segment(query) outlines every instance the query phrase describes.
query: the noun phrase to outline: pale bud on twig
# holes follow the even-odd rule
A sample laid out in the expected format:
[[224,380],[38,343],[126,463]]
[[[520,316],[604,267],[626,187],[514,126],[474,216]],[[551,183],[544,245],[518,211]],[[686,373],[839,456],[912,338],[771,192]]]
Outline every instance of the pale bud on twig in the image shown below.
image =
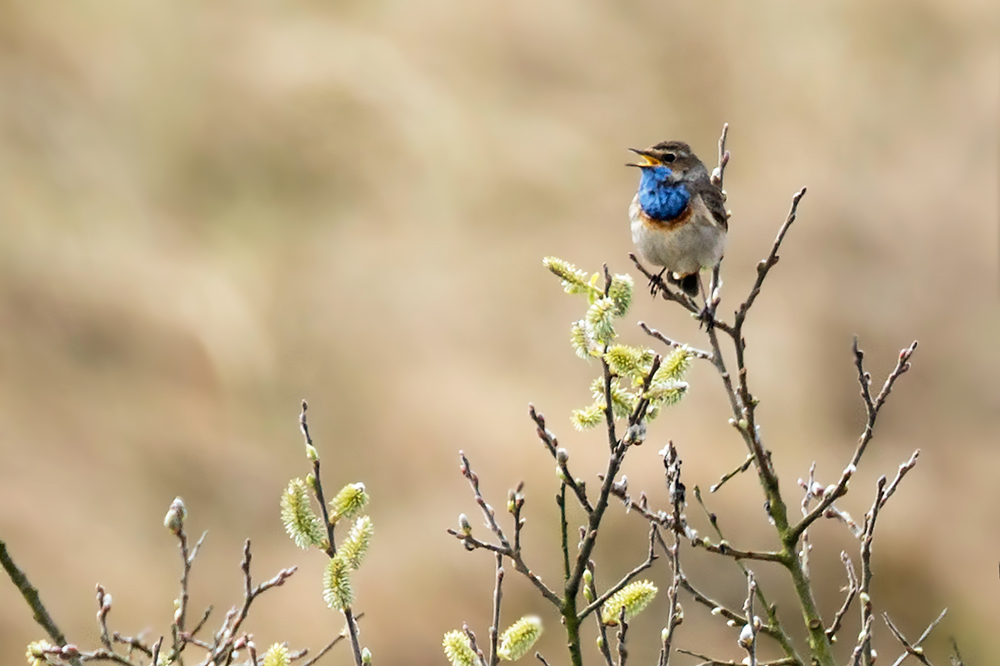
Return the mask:
[[165,517],[164,522],[165,527],[175,535],[179,535],[183,527],[183,523],[186,517],[186,508],[181,498],[177,497],[171,504]]

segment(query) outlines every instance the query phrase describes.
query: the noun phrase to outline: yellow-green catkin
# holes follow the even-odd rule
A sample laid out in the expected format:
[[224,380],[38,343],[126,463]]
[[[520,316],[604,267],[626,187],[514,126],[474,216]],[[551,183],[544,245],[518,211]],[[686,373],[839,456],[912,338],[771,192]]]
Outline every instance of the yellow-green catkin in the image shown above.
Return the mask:
[[331,513],[330,518],[331,522],[336,522],[342,518],[350,519],[356,516],[362,511],[369,501],[369,496],[366,491],[364,483],[358,482],[344,486],[338,493],[330,503]]
[[30,643],[27,647],[26,652],[26,656],[29,666],[44,666],[48,663],[45,656],[45,652],[54,648],[52,644],[44,640],[40,640]]
[[358,569],[367,551],[374,530],[372,522],[369,516],[362,516],[355,521],[347,537],[339,547],[338,556],[342,557],[352,570]]
[[299,548],[305,548],[322,544],[326,535],[322,525],[322,521],[316,516],[310,504],[309,491],[306,484],[302,479],[296,478],[291,481],[282,495],[281,502],[281,518],[287,532]]
[[452,631],[445,634],[443,641],[443,646],[446,657],[453,666],[476,666],[478,661],[476,653],[472,650],[471,643],[467,635],[461,631]]
[[602,607],[601,614],[602,621],[605,625],[617,626],[622,607],[624,607],[626,621],[632,618],[648,606],[658,591],[655,585],[649,581],[644,580],[631,583],[608,599]]
[[262,662],[263,666],[289,666],[291,662],[289,652],[286,646],[282,644],[274,643],[265,654]]
[[524,616],[503,632],[500,638],[497,654],[501,659],[509,661],[518,660],[526,654],[542,633],[541,619],[536,616]]
[[350,566],[339,554],[331,558],[324,572],[324,599],[330,608],[342,611],[349,607],[353,601],[353,592],[349,577]]

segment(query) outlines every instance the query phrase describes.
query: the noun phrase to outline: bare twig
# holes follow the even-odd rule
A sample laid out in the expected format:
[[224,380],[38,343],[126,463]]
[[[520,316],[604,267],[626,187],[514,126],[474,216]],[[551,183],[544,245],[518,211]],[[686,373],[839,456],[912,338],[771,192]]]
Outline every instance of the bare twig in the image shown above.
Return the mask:
[[[40,625],[54,642],[61,647],[67,645],[66,638],[54,621],[41,600],[38,590],[31,583],[24,572],[15,563],[8,552],[6,543],[0,539],[0,562],[8,576],[19,591],[32,611],[35,622]],[[75,666],[80,666],[81,662],[79,657],[74,657],[69,660]]]
[[463,474],[469,482],[476,500],[486,520],[488,526],[496,536],[499,542],[498,546],[481,541],[463,533],[449,529],[448,533],[458,538],[467,544],[501,553],[509,558],[514,565],[515,570],[527,577],[543,596],[558,608],[563,604],[561,598],[543,583],[540,577],[533,573],[524,561],[520,552],[514,549],[496,520],[494,510],[484,499],[479,487],[479,478],[472,469],[464,452],[459,452],[462,463],[460,468]]
[[934,666],[924,654],[922,648],[918,648],[908,642],[905,637],[892,622],[887,613],[883,613],[883,619],[892,634],[901,644],[905,648],[904,657],[909,655],[914,657],[926,666]]
[[957,643],[954,637],[949,637],[950,643],[952,647],[952,653],[950,656],[951,666],[964,666],[964,661],[962,657]]
[[619,611],[617,636],[618,648],[618,666],[625,666],[628,654],[626,646],[627,631],[629,626],[626,620],[626,609],[624,604]]
[[[613,658],[611,654],[607,632],[608,626],[603,622],[600,612],[594,615],[599,636],[598,641],[598,648],[607,666],[614,666]],[[595,566],[592,560],[588,564],[589,577],[585,577],[584,582],[586,599],[597,599],[595,576]]]
[[[320,460],[318,455],[312,456],[314,484],[313,490],[321,510],[322,518],[327,535],[326,554],[331,558],[336,555],[335,522],[330,520],[329,511],[325,500],[320,471]],[[299,419],[300,428],[308,451],[315,451],[309,430],[307,419],[308,404],[304,399],[301,403],[301,411]]]
[[754,613],[753,607],[753,603],[756,592],[756,583],[752,570],[747,575],[748,590],[747,594],[747,598],[743,608],[747,622],[741,632],[740,641],[741,646],[747,651],[748,657],[748,666],[757,666],[756,647],[756,638],[759,627],[759,623]]
[[857,645],[852,653],[851,662],[851,666],[859,666],[862,662],[862,654],[867,651],[866,646],[870,644],[872,625],[874,617],[870,614],[864,621]]
[[250,569],[251,557],[250,540],[246,539],[243,550],[244,556],[241,564],[244,580],[244,600],[239,610],[234,609],[228,613],[221,629],[217,636],[211,655],[211,661],[220,666],[231,663],[235,649],[234,647],[241,625],[248,615],[251,604],[261,594],[269,589],[283,585],[286,580],[293,575],[297,567],[282,569],[273,578],[253,587]]
[[586,607],[578,613],[578,618],[581,620],[585,619],[588,615],[598,609],[612,596],[622,589],[640,573],[645,570],[651,567],[657,557],[654,553],[655,536],[657,531],[657,527],[655,523],[651,523],[650,528],[649,543],[647,559],[625,575],[621,580],[598,597]]
[[568,453],[564,450],[560,451],[557,439],[553,433],[547,429],[544,416],[535,410],[535,406],[529,403],[529,414],[536,425],[536,431],[539,438],[556,461],[563,474],[564,482],[575,494],[581,506],[588,514],[594,510],[586,494],[586,484],[574,477],[568,468]]
[[890,620],[887,613],[883,613],[883,618],[890,630],[894,635],[903,645],[906,651],[893,663],[893,666],[899,666],[905,659],[909,655],[915,656],[926,664],[930,664],[923,655],[923,651],[919,646],[929,635],[934,628],[942,621],[946,614],[948,609],[946,607],[933,622],[928,626],[917,640],[911,644],[907,643],[901,632],[896,628]]
[[640,328],[650,336],[662,342],[672,348],[679,349],[684,349],[697,358],[708,360],[712,360],[712,354],[702,350],[696,349],[667,337],[657,330],[649,327],[645,322],[638,322]]
[[[677,652],[692,656],[702,660],[703,662],[697,666],[745,666],[745,662],[741,661],[727,660],[719,660],[694,651],[678,648]],[[789,657],[786,657],[766,662],[759,662],[757,666],[791,666],[797,663],[795,660]]]
[[837,484],[831,492],[827,492],[823,498],[802,521],[792,529],[792,536],[796,538],[816,520],[838,499],[846,493],[849,482],[874,433],[874,426],[879,412],[897,379],[910,368],[910,359],[917,346],[916,340],[906,349],[901,350],[896,366],[886,379],[884,385],[876,398],[872,398],[870,390],[871,378],[869,373],[865,371],[863,364],[864,353],[859,349],[857,338],[855,338],[853,348],[862,397],[866,408],[867,420],[864,431],[860,437],[855,452]]
[[753,455],[748,455],[747,459],[739,466],[721,477],[720,481],[710,487],[710,492],[713,493],[717,492],[724,484],[739,474],[747,471],[754,461]]
[[482,651],[478,646],[475,634],[467,624],[463,624],[463,631],[469,639],[471,648],[477,655],[479,663],[483,666],[486,666],[485,656]]
[[713,171],[711,177],[712,184],[722,190],[723,186],[724,174],[725,169],[730,159],[730,155],[726,148],[726,142],[729,127],[728,123],[724,123],[721,135],[718,144],[718,165]]
[[[301,665],[303,666],[313,666],[337,644],[348,637],[348,630],[346,625],[342,632],[323,648],[313,657]],[[359,621],[364,617],[364,613],[360,613],[355,617],[355,621]]]
[[831,625],[826,631],[828,637],[833,640],[859,589],[857,578],[852,562],[845,552],[841,552],[841,557],[843,563],[844,563],[848,580],[847,594],[841,607],[837,612]]
[[496,567],[495,586],[493,598],[493,618],[492,625],[490,629],[490,649],[489,662],[490,666],[495,666],[499,663],[498,646],[500,615],[502,595],[502,583],[504,575],[503,562],[503,555],[497,552],[496,557]]
[[[871,509],[866,516],[861,548],[861,562],[862,566],[859,589],[859,593],[861,601],[862,621],[863,626],[870,626],[873,615],[872,603],[870,597],[870,586],[872,577],[871,556],[874,530],[880,509],[883,505],[884,492],[887,479],[883,476],[878,479],[876,497]],[[866,666],[870,666],[872,661],[870,639],[870,631],[867,631],[867,637],[860,643],[862,663]]]

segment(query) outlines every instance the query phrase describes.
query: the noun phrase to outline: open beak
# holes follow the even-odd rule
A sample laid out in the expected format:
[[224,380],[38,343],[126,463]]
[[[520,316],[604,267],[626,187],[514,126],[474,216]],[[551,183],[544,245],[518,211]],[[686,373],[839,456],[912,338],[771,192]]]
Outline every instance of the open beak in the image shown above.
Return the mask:
[[626,166],[636,167],[641,168],[661,165],[661,162],[655,158],[649,155],[646,151],[632,148],[629,148],[630,151],[635,153],[643,158],[644,162],[640,164],[634,163],[627,163]]

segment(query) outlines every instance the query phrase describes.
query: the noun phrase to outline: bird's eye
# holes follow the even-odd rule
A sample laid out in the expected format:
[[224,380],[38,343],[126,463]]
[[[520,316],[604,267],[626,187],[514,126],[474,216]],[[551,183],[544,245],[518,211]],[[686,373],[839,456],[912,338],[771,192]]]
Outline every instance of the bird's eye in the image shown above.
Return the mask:
[[675,155],[671,153],[667,153],[662,159],[662,161],[669,163],[675,161],[676,157]]

